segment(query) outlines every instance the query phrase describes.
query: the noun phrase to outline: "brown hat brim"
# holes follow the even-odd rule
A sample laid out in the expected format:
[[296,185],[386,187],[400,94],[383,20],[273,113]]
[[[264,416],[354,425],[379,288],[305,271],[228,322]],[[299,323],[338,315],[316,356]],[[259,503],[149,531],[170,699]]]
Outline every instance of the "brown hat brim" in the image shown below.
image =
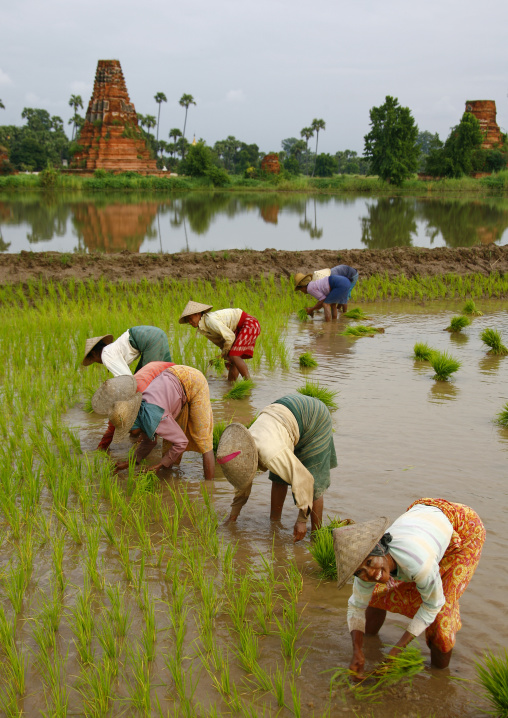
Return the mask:
[[386,517],[380,517],[371,521],[358,524],[353,524],[335,529],[332,531],[337,568],[337,587],[341,589],[368,556],[381,538],[390,524],[390,520]]
[[85,354],[82,362],[82,366],[88,366],[93,363],[93,360],[89,359],[88,355],[101,340],[107,345],[111,344],[115,340],[112,334],[108,334],[100,336],[91,338],[86,340],[85,349]]

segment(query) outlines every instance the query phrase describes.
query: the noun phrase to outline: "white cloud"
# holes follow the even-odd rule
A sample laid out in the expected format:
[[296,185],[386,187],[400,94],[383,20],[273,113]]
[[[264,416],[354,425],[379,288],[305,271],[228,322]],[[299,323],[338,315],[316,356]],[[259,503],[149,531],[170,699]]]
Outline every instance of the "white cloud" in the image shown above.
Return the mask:
[[0,85],[11,85],[12,81],[8,74],[6,73],[0,68]]
[[240,90],[231,90],[227,92],[226,96],[226,100],[229,102],[237,103],[238,102],[243,102],[245,99],[245,95],[242,89],[238,89]]

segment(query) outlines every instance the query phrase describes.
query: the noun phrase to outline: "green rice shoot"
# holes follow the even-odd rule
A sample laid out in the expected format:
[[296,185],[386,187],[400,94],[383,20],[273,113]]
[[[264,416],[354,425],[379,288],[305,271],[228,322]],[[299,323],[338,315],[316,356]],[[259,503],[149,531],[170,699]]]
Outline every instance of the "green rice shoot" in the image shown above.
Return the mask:
[[300,394],[316,398],[323,402],[331,411],[338,409],[338,404],[334,401],[338,393],[321,385],[317,382],[315,383],[307,381],[305,385],[297,389]]
[[240,400],[248,396],[251,392],[255,382],[251,379],[243,379],[236,382],[232,388],[223,396],[224,400]]
[[299,310],[298,308],[297,314],[298,318],[302,321],[307,321],[309,317],[305,308],[300,308]]
[[216,454],[218,445],[221,437],[223,433],[226,428],[232,421],[228,421],[222,420],[224,421],[219,421],[214,423],[213,430],[213,448],[214,454]]
[[478,316],[483,316],[483,312],[478,309],[475,304],[474,300],[470,299],[466,301],[462,311],[463,315]]
[[498,413],[496,419],[496,423],[501,426],[508,428],[508,402],[507,402],[501,412]]
[[480,337],[483,343],[490,347],[490,351],[487,353],[494,355],[504,355],[508,354],[508,350],[502,342],[502,338],[499,331],[491,328],[486,328],[481,332]]
[[445,330],[454,333],[460,332],[462,329],[471,324],[469,317],[460,315],[453,317],[450,321],[450,325]]
[[364,325],[358,325],[354,326],[350,326],[346,327],[344,331],[339,334],[346,336],[356,337],[373,336],[377,333],[379,333],[379,329],[374,327],[368,327]]
[[217,375],[220,376],[224,373],[225,367],[225,360],[221,357],[214,357],[209,361],[209,365],[213,368]]
[[333,530],[346,525],[350,523],[349,519],[340,520],[340,518],[332,519],[328,518],[328,523],[313,532],[312,537],[312,541],[308,549],[320,568],[319,577],[328,580],[337,580],[337,569],[336,560],[333,543]]
[[505,648],[504,653],[497,657],[490,651],[484,654],[483,662],[475,662],[477,681],[485,690],[484,696],[493,708],[492,715],[508,717],[508,653]]
[[355,320],[368,319],[368,317],[362,309],[358,307],[356,307],[344,313],[344,317],[350,318]]
[[318,366],[318,363],[311,352],[305,352],[299,356],[299,363],[300,367],[305,368],[314,368]]
[[461,366],[461,362],[455,359],[447,352],[435,352],[429,361],[435,372],[434,379],[440,381],[447,381],[451,375],[457,371]]
[[415,361],[429,361],[436,350],[432,349],[427,343],[421,342],[416,342],[413,349],[414,353],[414,357]]

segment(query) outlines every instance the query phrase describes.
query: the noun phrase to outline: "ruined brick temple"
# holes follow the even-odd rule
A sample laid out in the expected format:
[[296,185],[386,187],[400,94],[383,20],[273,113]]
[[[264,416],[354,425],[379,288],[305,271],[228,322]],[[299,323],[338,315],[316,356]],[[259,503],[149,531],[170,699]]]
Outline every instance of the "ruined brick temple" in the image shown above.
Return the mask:
[[478,100],[474,101],[466,101],[466,111],[474,115],[478,120],[482,131],[484,135],[484,139],[482,145],[482,149],[491,149],[503,143],[503,140],[500,129],[496,121],[496,106],[495,101],[489,100]]
[[98,60],[93,93],[88,106],[84,125],[77,141],[83,149],[74,155],[73,164],[75,168],[89,170],[102,169],[110,171],[134,171],[144,173],[156,171],[156,164],[147,147],[137,119],[135,108],[129,97],[119,60]]

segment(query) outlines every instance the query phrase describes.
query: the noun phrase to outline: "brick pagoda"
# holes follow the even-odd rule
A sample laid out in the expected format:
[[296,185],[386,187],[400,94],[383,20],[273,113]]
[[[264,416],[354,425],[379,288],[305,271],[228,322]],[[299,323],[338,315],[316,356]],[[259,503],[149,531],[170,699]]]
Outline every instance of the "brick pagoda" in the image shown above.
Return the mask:
[[84,125],[77,141],[83,149],[74,156],[73,163],[74,167],[91,171],[98,169],[120,172],[128,170],[143,173],[156,172],[156,162],[152,158],[138,124],[135,108],[129,97],[119,60],[98,60],[93,93],[88,106]]
[[490,149],[503,144],[503,140],[500,129],[496,121],[496,106],[495,101],[489,100],[478,100],[474,101],[466,101],[466,111],[474,115],[479,121],[481,130],[484,134],[484,138],[482,145],[482,149]]

